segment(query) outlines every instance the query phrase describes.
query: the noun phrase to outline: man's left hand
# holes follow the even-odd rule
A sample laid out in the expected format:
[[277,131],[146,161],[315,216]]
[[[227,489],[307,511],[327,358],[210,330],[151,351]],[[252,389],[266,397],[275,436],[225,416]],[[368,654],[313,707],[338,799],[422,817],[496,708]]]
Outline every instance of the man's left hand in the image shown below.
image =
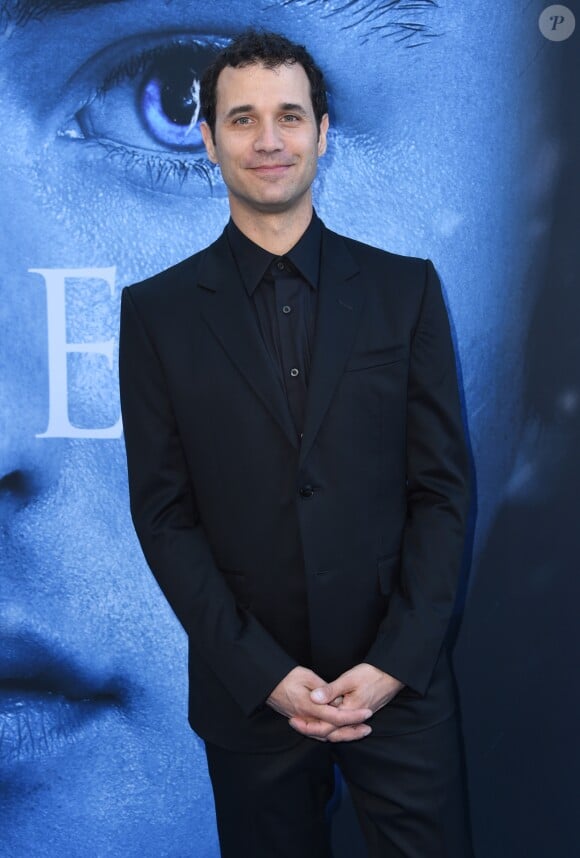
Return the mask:
[[[334,681],[322,687],[313,689],[310,694],[311,701],[319,704],[334,705],[343,711],[350,709],[354,710],[369,709],[374,713],[389,703],[405,685],[394,677],[369,664],[362,663],[345,672]],[[328,741],[344,741],[347,737],[348,727],[344,728],[339,727],[326,737]],[[289,720],[292,726],[307,735],[307,724],[298,718]]]

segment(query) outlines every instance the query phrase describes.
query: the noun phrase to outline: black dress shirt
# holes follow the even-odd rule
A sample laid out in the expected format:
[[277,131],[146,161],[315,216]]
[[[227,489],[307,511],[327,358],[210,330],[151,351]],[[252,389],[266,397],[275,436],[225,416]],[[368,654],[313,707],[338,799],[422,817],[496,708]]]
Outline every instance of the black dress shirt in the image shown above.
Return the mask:
[[299,436],[303,433],[307,390],[315,326],[321,243],[321,222],[314,213],[310,224],[295,246],[283,256],[277,256],[258,246],[242,233],[230,219],[226,234],[246,290],[255,307],[260,330],[268,352],[275,366],[285,390],[290,410]]

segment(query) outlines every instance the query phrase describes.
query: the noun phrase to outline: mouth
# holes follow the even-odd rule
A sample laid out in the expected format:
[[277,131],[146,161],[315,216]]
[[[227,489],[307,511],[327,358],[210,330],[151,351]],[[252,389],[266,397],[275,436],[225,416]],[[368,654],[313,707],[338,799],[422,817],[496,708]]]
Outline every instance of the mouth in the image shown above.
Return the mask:
[[68,746],[89,737],[102,729],[105,720],[120,717],[122,705],[119,683],[63,652],[57,642],[46,641],[27,632],[0,637],[0,765],[32,760],[56,754]]
[[253,172],[263,176],[280,176],[287,172],[293,165],[291,164],[264,164],[262,165],[258,165],[250,168]]

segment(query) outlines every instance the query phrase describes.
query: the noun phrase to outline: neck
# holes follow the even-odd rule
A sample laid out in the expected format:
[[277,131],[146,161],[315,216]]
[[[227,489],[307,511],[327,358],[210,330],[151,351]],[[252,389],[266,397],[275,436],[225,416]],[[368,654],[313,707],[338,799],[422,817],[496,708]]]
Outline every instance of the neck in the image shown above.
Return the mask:
[[249,210],[230,198],[230,210],[232,219],[240,231],[256,244],[271,253],[280,256],[288,252],[299,240],[309,226],[313,213],[312,202],[310,197],[305,203],[298,208],[282,212],[258,212],[254,209]]

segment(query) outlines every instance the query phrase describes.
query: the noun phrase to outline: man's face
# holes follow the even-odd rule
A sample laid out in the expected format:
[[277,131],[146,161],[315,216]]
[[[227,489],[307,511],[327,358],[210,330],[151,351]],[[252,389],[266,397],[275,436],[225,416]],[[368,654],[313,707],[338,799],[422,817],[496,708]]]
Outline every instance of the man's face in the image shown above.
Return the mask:
[[311,205],[311,186],[316,174],[318,157],[326,151],[327,116],[323,116],[319,132],[314,114],[307,75],[301,65],[294,63],[271,68],[256,64],[235,68],[227,66],[219,75],[217,87],[215,140],[206,124],[202,125],[204,141],[211,161],[220,165],[222,176],[228,189],[233,217],[239,209],[262,212],[285,212]]
[[201,747],[186,723],[186,650],[184,637],[142,559],[130,522],[115,367],[120,289],[202,248],[218,236],[229,216],[227,193],[218,168],[206,158],[192,95],[204,67],[230,36],[256,21],[306,45],[326,73],[333,124],[313,188],[315,207],[329,227],[380,247],[433,258],[442,276],[458,340],[471,431],[480,473],[480,512],[488,514],[509,470],[519,397],[518,372],[528,309],[534,296],[539,202],[551,193],[541,182],[551,130],[544,127],[537,8],[523,0],[506,9],[478,0],[452,4],[346,3],[335,0],[215,0],[211,2],[134,0],[105,3],[27,1],[19,18],[8,20],[0,54],[0,195],[4,217],[0,269],[0,775],[3,808],[0,852],[21,858],[41,836],[48,858],[86,852],[149,856],[217,856],[210,789]]

